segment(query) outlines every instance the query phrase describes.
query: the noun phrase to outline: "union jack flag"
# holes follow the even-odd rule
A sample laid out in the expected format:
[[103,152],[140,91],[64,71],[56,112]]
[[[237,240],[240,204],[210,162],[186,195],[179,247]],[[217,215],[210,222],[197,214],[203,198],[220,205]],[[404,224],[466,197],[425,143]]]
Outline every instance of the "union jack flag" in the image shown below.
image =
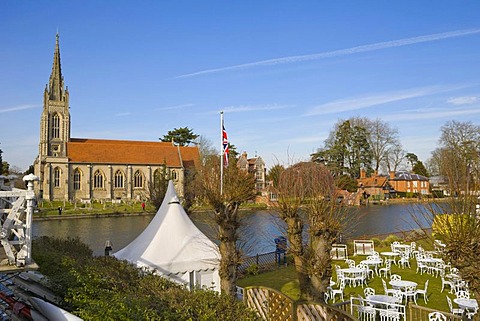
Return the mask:
[[224,126],[222,124],[223,140],[223,148],[224,166],[227,167],[228,165],[228,151],[229,153],[228,146],[228,140],[227,133]]

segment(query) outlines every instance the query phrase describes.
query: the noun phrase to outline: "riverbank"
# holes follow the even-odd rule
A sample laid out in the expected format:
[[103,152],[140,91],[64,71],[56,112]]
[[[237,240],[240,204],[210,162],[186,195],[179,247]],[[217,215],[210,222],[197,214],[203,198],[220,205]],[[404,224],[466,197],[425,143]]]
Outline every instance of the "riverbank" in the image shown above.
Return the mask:
[[137,213],[90,213],[74,214],[60,215],[38,216],[34,215],[33,220],[36,221],[56,220],[71,219],[77,219],[100,218],[115,217],[138,216],[145,216],[154,215],[154,212],[139,212]]

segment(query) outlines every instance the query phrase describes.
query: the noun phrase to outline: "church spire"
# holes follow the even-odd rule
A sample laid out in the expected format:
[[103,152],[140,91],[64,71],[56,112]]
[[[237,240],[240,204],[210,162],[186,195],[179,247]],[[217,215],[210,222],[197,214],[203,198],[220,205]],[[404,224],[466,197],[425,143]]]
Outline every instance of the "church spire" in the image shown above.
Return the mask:
[[52,70],[49,81],[48,90],[48,96],[50,100],[61,101],[65,101],[65,93],[64,82],[63,77],[61,71],[60,52],[59,45],[59,35],[57,31],[56,38],[56,42],[53,61]]

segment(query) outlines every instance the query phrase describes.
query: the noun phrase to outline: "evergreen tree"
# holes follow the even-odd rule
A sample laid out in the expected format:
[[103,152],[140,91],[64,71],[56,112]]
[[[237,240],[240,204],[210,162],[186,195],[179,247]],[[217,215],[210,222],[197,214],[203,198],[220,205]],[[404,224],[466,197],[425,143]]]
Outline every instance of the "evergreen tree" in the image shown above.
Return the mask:
[[365,168],[367,172],[371,171],[373,155],[368,139],[368,133],[367,129],[359,124],[354,124],[349,120],[336,124],[336,129],[332,132],[327,140],[323,149],[316,153],[311,155],[313,161],[325,164],[330,171],[336,176],[347,174],[352,178],[358,178],[360,173],[360,168]]
[[165,135],[161,138],[158,138],[163,142],[173,142],[181,146],[187,146],[193,143],[200,136],[195,134],[194,134],[192,130],[187,127],[183,127],[181,128],[175,128],[167,133],[167,135]]

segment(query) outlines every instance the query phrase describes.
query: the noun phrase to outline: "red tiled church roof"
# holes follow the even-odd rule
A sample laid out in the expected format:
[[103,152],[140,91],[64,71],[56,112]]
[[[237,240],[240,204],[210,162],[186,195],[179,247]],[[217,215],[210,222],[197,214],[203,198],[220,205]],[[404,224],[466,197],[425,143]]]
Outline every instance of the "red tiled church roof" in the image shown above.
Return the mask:
[[[199,158],[199,152],[197,147],[180,147],[174,146],[169,142],[158,142],[115,140],[89,139],[71,138],[67,145],[67,156],[71,162],[82,163],[124,164],[153,165],[161,165],[165,164],[169,167],[188,167],[197,165]],[[179,155],[180,150],[181,156]]]

